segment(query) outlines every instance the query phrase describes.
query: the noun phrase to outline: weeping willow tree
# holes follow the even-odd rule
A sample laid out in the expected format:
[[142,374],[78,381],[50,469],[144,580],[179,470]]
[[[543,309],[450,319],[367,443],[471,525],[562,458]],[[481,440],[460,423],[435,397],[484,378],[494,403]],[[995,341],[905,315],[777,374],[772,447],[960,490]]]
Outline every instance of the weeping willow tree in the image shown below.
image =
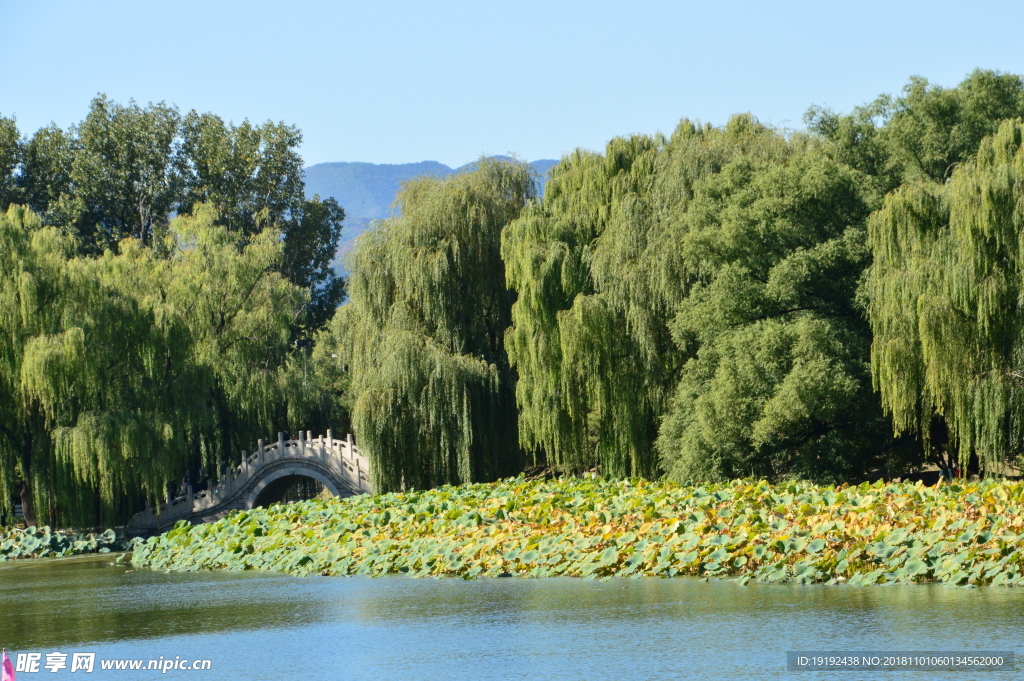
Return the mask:
[[23,381],[23,367],[26,348],[37,336],[59,330],[63,327],[63,298],[68,285],[65,264],[75,245],[55,230],[43,228],[40,218],[20,206],[13,206],[0,215],[0,487],[0,513],[12,513],[11,501],[14,496],[22,498],[26,519],[36,522],[37,509],[46,517],[53,506],[51,491],[67,473],[66,469],[55,470],[49,450],[43,416],[39,404],[29,396]]
[[172,257],[160,264],[152,252],[137,248],[134,253],[140,259],[134,271],[150,267],[166,267],[165,278],[147,292],[147,298],[155,309],[166,303],[168,314],[173,314],[187,327],[191,346],[190,362],[204,371],[207,377],[201,400],[210,417],[207,431],[192,438],[193,445],[199,449],[196,461],[209,472],[223,461],[233,461],[263,435],[287,424],[287,405],[304,386],[295,383],[287,363],[293,348],[288,345],[295,320],[300,317],[309,298],[309,291],[292,283],[280,272],[286,246],[279,232],[270,228],[248,238],[217,224],[217,212],[209,205],[198,205],[191,215],[179,217],[171,225]]
[[185,439],[180,436],[203,413],[194,396],[203,376],[190,362],[186,331],[177,319],[160,315],[109,276],[110,260],[75,259],[68,261],[66,269],[71,284],[64,299],[64,318],[60,327],[33,337],[25,348],[22,371],[23,388],[42,413],[56,468],[70,472],[70,480],[55,481],[48,493],[57,497],[58,518],[78,524],[100,521],[113,522],[129,515],[143,500],[161,498],[167,483],[180,469],[185,457]]
[[565,158],[552,171],[542,205],[529,206],[504,235],[503,250],[509,285],[518,292],[507,340],[508,354],[520,378],[516,390],[521,444],[536,460],[574,472],[598,464],[606,474],[654,476],[660,467],[654,444],[660,423],[686,355],[673,340],[669,323],[679,302],[684,298],[698,273],[684,261],[680,245],[687,226],[681,219],[693,195],[694,185],[738,155],[775,157],[784,152],[783,140],[748,116],[738,116],[722,129],[683,121],[670,138],[639,136],[611,140],[603,155],[579,151]]
[[[70,258],[76,245],[53,229],[42,226],[38,215],[15,205],[0,222],[3,238],[3,336],[2,421],[0,445],[0,475],[4,483],[3,504],[8,505],[12,491],[19,493],[28,521],[91,523],[99,519],[110,521],[125,516],[150,488],[153,492],[167,478],[160,473],[179,455],[180,446],[173,439],[173,419],[189,386],[170,384],[162,378],[168,367],[182,365],[187,349],[172,326],[162,326],[130,296],[102,281],[99,262]],[[179,395],[167,396],[166,388],[178,389]],[[14,480],[20,481],[20,490],[11,490]]]
[[484,159],[477,171],[441,180],[425,177],[406,184],[397,200],[401,215],[383,222],[360,238],[349,260],[351,302],[341,308],[332,325],[342,364],[349,366],[353,429],[363,450],[369,453],[374,487],[380,491],[487,480],[516,473],[521,468],[511,372],[503,346],[513,295],[507,288],[500,253],[500,232],[534,196],[534,181],[527,165]]
[[[872,370],[875,384],[898,432],[916,432],[935,449],[945,469],[958,460],[964,467],[975,454],[983,471],[993,471],[1005,457],[1018,458],[1022,450],[1022,417],[1024,413],[1024,290],[1022,286],[1024,234],[1024,125],[1019,119],[1003,122],[994,136],[984,139],[975,157],[959,166],[948,183],[921,182],[905,185],[887,197],[883,208],[870,222],[870,243],[875,258],[867,284],[870,297],[869,314],[873,333]],[[948,430],[948,444],[943,441],[944,430]]]
[[[0,445],[0,478],[5,486],[4,505],[17,490],[32,522],[45,503],[49,523],[86,524],[124,520],[146,500],[162,500],[169,483],[187,475],[195,481],[203,467],[210,473],[272,427],[288,395],[283,373],[290,326],[306,298],[302,290],[284,280],[278,270],[283,246],[276,233],[269,231],[245,242],[216,224],[212,209],[200,206],[193,216],[181,216],[172,225],[163,256],[133,239],[122,241],[117,255],[108,251],[100,258],[72,257],[76,246],[27,210],[14,206],[0,223],[5,244],[2,281],[4,358],[0,407],[3,411]],[[11,489],[20,480],[22,490]]]

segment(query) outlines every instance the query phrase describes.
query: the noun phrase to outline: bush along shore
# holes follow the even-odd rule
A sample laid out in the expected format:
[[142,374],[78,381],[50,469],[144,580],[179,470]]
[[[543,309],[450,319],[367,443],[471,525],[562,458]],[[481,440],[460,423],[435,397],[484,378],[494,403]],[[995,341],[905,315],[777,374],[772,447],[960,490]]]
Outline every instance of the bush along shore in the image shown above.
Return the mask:
[[11,527],[0,527],[0,563],[9,559],[28,558],[60,557],[94,553],[106,553],[128,550],[129,541],[117,537],[114,530],[108,529],[100,533],[80,533],[68,531],[52,530],[47,526],[40,527],[30,526],[24,529]]
[[927,486],[907,483],[833,487],[744,481],[698,487],[659,482],[568,479],[530,483],[520,478],[501,482],[342,499],[315,500],[236,513],[212,524],[189,526],[183,523],[134,547],[133,564],[162,570],[257,569],[304,575],[378,575],[402,573],[414,576],[574,576],[587,578],[686,575],[766,582],[878,584],[941,582],[951,585],[1024,585],[1024,483],[992,482]]

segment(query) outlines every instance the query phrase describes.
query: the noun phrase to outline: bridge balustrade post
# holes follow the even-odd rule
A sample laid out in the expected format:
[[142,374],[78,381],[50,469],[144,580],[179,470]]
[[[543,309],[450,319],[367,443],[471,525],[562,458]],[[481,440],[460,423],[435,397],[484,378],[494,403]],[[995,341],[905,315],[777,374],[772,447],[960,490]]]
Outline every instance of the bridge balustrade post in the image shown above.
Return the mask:
[[298,452],[299,456],[304,456],[305,452],[306,440],[304,439],[304,435],[303,431],[299,431],[297,440],[298,446]]
[[259,439],[258,442],[259,451],[258,460],[258,464],[262,465],[266,457],[264,451],[265,447],[263,439]]
[[248,455],[247,451],[243,449],[242,452],[242,462],[240,470],[240,475],[247,476],[249,469]]
[[328,452],[328,456],[330,457],[334,455],[334,444],[331,429],[327,429],[326,438],[326,445]]
[[317,457],[322,460],[326,461],[327,459],[323,441],[323,435],[318,435],[316,447]]
[[347,451],[349,458],[355,460],[355,455],[353,435],[349,432],[346,437],[346,443]]
[[285,436],[285,432],[278,432],[278,449],[277,456],[282,458],[285,454],[286,449]]

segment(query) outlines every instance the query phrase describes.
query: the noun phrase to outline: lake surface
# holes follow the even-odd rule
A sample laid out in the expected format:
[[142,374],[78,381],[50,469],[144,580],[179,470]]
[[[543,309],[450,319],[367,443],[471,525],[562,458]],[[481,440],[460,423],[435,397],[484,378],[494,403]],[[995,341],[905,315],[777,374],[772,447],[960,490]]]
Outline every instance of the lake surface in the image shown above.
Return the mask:
[[[786,650],[971,651],[1012,650],[1024,654],[1024,589],[954,589],[937,586],[848,587],[844,586],[748,585],[690,579],[615,579],[601,582],[564,578],[451,579],[294,577],[253,572],[168,574],[112,565],[110,556],[0,563],[0,645],[19,653],[66,653],[97,653],[94,672],[18,673],[18,679],[272,679],[276,680],[399,679],[764,679],[786,678],[893,679],[1000,679],[1024,677],[1024,662],[1017,661],[1017,672],[972,671],[792,672],[786,670]],[[102,671],[100,659],[159,659],[211,659],[207,671]]]

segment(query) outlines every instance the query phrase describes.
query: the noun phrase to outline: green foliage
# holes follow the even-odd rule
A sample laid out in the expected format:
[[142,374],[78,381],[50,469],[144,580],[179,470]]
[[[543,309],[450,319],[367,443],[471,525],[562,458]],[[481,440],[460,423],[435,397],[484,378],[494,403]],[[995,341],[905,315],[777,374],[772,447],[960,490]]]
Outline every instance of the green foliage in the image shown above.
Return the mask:
[[22,151],[16,121],[11,118],[6,118],[0,115],[0,209],[5,209],[9,204],[20,200],[20,193],[17,188],[15,171],[21,162]]
[[424,178],[408,183],[398,198],[402,216],[389,219],[361,237],[349,260],[351,302],[341,308],[333,327],[340,356],[337,361],[351,371],[352,421],[361,449],[369,454],[374,489],[386,490],[493,479],[519,470],[512,377],[502,344],[513,296],[507,288],[499,248],[501,231],[533,196],[533,178],[523,164],[483,160],[478,171],[445,179]]
[[334,200],[304,199],[298,130],[282,123],[227,125],[213,114],[181,114],[168,104],[121,105],[99,95],[84,122],[65,131],[52,125],[21,141],[13,119],[0,118],[0,192],[2,233],[7,247],[0,255],[0,320],[2,364],[0,379],[0,513],[19,495],[29,517],[48,516],[50,523],[122,520],[146,500],[163,499],[171,480],[200,479],[276,428],[295,427],[288,417],[312,417],[323,428],[348,421],[340,405],[296,391],[295,380],[301,367],[304,392],[311,337],[329,318],[345,293],[344,282],[329,267],[340,239],[344,213]]
[[213,204],[221,220],[231,231],[247,236],[258,233],[266,223],[281,223],[302,204],[303,197],[301,159],[296,150],[301,142],[301,133],[294,126],[269,122],[255,127],[246,120],[240,125],[227,124],[219,117],[209,113],[199,114],[193,110],[184,117],[181,126],[181,153],[178,161],[184,191],[178,200],[178,212],[187,213],[198,203]]
[[607,474],[653,476],[663,470],[680,480],[788,474],[827,478],[861,473],[884,443],[886,430],[867,378],[869,330],[854,300],[858,281],[869,260],[863,228],[874,194],[863,174],[823,156],[804,138],[788,140],[748,117],[736,117],[725,128],[699,127],[684,121],[670,139],[639,137],[611,141],[604,156],[580,153],[563,160],[551,177],[543,206],[529,207],[504,237],[509,282],[519,294],[506,344],[518,375],[521,441],[540,460],[574,471],[598,464]]
[[0,512],[12,512],[10,500],[16,492],[22,497],[27,517],[33,522],[36,508],[33,499],[46,500],[53,485],[68,478],[67,471],[54,466],[40,408],[28,393],[23,377],[26,351],[36,337],[65,331],[63,300],[72,288],[64,266],[75,245],[54,228],[44,228],[39,217],[22,207],[13,207],[0,216]]
[[304,293],[279,274],[284,247],[278,233],[267,229],[247,241],[217,224],[213,208],[198,205],[194,215],[176,218],[159,252],[130,238],[99,258],[73,257],[76,244],[23,207],[13,207],[0,220],[0,329],[0,478],[4,486],[1,504],[7,506],[17,480],[25,486],[19,491],[31,523],[36,512],[48,512],[52,522],[122,521],[146,500],[162,500],[168,484],[186,473],[195,480],[201,468],[213,471],[283,418],[289,394],[287,359],[291,324],[305,302]]
[[974,159],[962,164],[946,184],[910,183],[889,195],[882,210],[871,219],[871,246],[876,258],[867,283],[873,339],[873,369],[875,382],[898,431],[918,431],[926,440],[931,436],[933,415],[940,415],[949,429],[952,448],[964,466],[975,453],[985,469],[991,470],[1009,454],[1012,459],[1020,454],[1024,400],[1021,381],[1024,321],[1021,281],[1021,236],[1024,232],[1024,202],[1020,193],[1024,182],[1024,124],[1019,120],[1003,122],[997,134],[984,140]]
[[[171,255],[161,258],[153,251],[131,243],[122,255],[104,257],[110,264],[112,282],[133,292],[158,317],[183,325],[185,336],[180,342],[188,349],[187,366],[203,372],[203,381],[188,388],[192,400],[197,400],[205,413],[202,432],[188,427],[202,455],[201,461],[209,466],[234,458],[255,439],[254,435],[271,429],[289,392],[282,372],[288,356],[291,325],[307,299],[303,292],[280,274],[284,248],[279,232],[267,229],[248,239],[217,224],[217,216],[211,206],[197,206],[193,215],[179,217],[172,223],[165,248]],[[191,401],[183,395],[180,405]]]
[[889,166],[898,173],[903,182],[919,180],[943,181],[948,179],[957,166],[973,156],[983,138],[994,133],[1002,120],[1024,115],[1024,79],[1016,75],[977,70],[955,88],[947,89],[932,85],[922,78],[913,78],[905,88],[903,97],[893,100],[883,97],[874,104],[875,109],[886,121],[880,136],[889,153]]
[[808,113],[806,119],[812,129],[833,143],[833,150],[842,161],[880,179],[882,188],[887,192],[903,183],[923,180],[940,182],[949,178],[955,168],[973,155],[984,137],[994,133],[1002,120],[1024,116],[1024,80],[1020,76],[978,69],[955,88],[945,88],[931,84],[925,78],[915,77],[905,86],[902,97],[881,96],[869,105],[855,109],[851,115],[843,116],[815,106]]
[[352,432],[350,417],[352,407],[351,374],[348,370],[344,357],[347,348],[351,345],[345,325],[346,315],[339,311],[314,337],[312,347],[291,354],[283,374],[283,383],[287,396],[287,422],[298,424],[314,432],[325,432],[330,429],[339,434]]
[[658,442],[665,470],[676,479],[720,480],[750,475],[775,477],[784,474],[816,479],[851,480],[877,464],[890,430],[872,393],[868,368],[870,330],[854,299],[858,284],[869,258],[864,224],[870,210],[868,184],[862,174],[804,147],[797,139],[788,158],[764,160],[743,156],[698,184],[683,220],[686,227],[681,243],[684,262],[697,275],[688,297],[679,304],[671,329],[680,347],[696,353],[684,366],[672,406],[667,411]]
[[310,292],[310,299],[306,307],[299,335],[306,336],[323,327],[333,315],[345,296],[346,281],[336,274],[332,266],[341,237],[345,212],[333,198],[322,200],[318,196],[302,201],[300,210],[283,224],[284,253],[281,269],[288,280]]
[[[61,196],[70,196],[72,191],[72,181],[71,176],[77,145],[75,138],[54,125],[40,129],[23,144],[21,169],[17,179],[22,195],[15,203],[23,203],[41,215],[46,216],[52,205],[56,211],[57,203]],[[0,200],[0,208],[5,208],[7,204]]]
[[[532,206],[507,230],[502,247],[510,284],[518,293],[506,345],[519,379],[520,440],[536,461],[574,472],[596,465],[613,476],[668,474],[678,480],[718,480],[742,475],[799,476],[825,481],[854,479],[879,466],[895,472],[920,461],[920,449],[906,438],[894,439],[878,398],[868,386],[872,330],[864,313],[876,290],[860,286],[878,243],[868,244],[866,222],[885,194],[899,187],[949,178],[955,167],[969,163],[983,138],[996,130],[1001,119],[1024,114],[1024,82],[1017,76],[977,70],[956,88],[945,89],[915,77],[899,98],[885,96],[845,117],[817,107],[807,113],[811,134],[785,137],[747,117],[736,117],[723,129],[683,122],[671,138],[638,136],[610,141],[604,155],[576,151],[554,170],[543,205]],[[874,376],[907,405],[918,404],[926,415],[946,410],[918,392],[920,371],[895,376],[896,368]],[[1004,405],[975,396],[972,403],[993,422],[1006,422]],[[920,282],[904,286],[904,298],[890,303],[893,315],[915,309],[910,297],[924,293]],[[965,363],[976,354],[962,335],[956,343],[936,343]],[[1017,326],[1010,315],[984,322],[1011,338]],[[896,342],[914,343],[911,321],[889,331]],[[922,269],[944,278],[950,263],[931,260]],[[1003,451],[1016,450],[1020,435],[1009,425]],[[948,377],[965,385],[973,380],[958,372]]]
[[216,523],[192,527],[184,524],[134,547],[133,564],[163,570],[249,569],[320,575],[500,576],[572,576],[585,578],[693,575],[769,582],[878,584],[942,582],[951,585],[1024,585],[1024,552],[1020,551],[1024,521],[1024,484],[992,483],[931,488],[911,484],[820,487],[804,483],[777,485],[748,481],[698,487],[651,482],[566,479],[541,483],[517,479],[497,483],[299,503],[236,513]]
[[0,527],[0,562],[13,559],[26,558],[61,557],[94,553],[106,553],[126,550],[131,543],[118,538],[113,530],[108,529],[101,533],[77,533],[56,531],[47,526],[39,527],[31,526],[24,529]]
[[176,109],[163,103],[141,107],[133,102],[124,107],[101,96],[93,99],[88,116],[75,130],[76,145],[70,175],[73,192],[61,195],[51,210],[57,223],[67,225],[88,250],[97,253],[114,248],[123,238],[132,237],[145,245],[151,242],[174,208],[180,178],[174,167],[179,153],[178,134],[180,116]]
[[55,126],[40,129],[30,139],[20,142],[14,120],[0,118],[0,210],[12,203],[26,204],[52,224],[75,236],[80,252],[98,257],[106,250],[117,252],[120,242],[128,237],[161,253],[172,215],[189,215],[200,203],[213,205],[217,222],[245,241],[268,229],[279,233],[285,244],[285,255],[279,268],[291,282],[309,291],[311,299],[292,325],[293,340],[308,343],[312,334],[324,325],[345,295],[344,281],[330,268],[341,238],[344,211],[333,199],[304,198],[302,162],[297,150],[302,136],[294,126],[269,121],[261,125],[227,124],[214,114],[190,112],[183,117],[176,108],[163,103],[141,106],[131,101],[126,107],[101,96],[94,99],[85,121],[65,132]]
[[296,128],[279,123],[229,125],[214,115],[95,99],[86,121],[66,132],[51,126],[22,141],[13,120],[0,118],[0,201],[25,203],[44,217],[16,208],[1,220],[0,286],[0,485],[57,517],[114,517],[145,496],[156,499],[173,476],[218,465],[275,424],[353,425],[380,491],[492,480],[520,471],[525,459],[572,473],[598,466],[604,475],[715,481],[741,476],[855,481],[876,468],[895,474],[920,461],[923,448],[943,463],[979,459],[988,473],[1023,451],[1019,298],[1024,79],[978,70],[953,89],[913,78],[899,97],[885,96],[844,116],[817,107],[808,112],[809,133],[788,134],[739,115],[720,128],[683,121],[671,135],[617,137],[600,153],[576,151],[554,167],[542,201],[536,201],[535,174],[523,164],[487,159],[440,178],[407,182],[392,216],[361,237],[351,259],[351,302],[332,316],[346,289],[331,269],[345,213],[333,199],[305,198]]
[[502,251],[510,285],[518,294],[506,340],[509,356],[519,376],[516,394],[520,415],[520,440],[536,461],[577,471],[599,463],[611,475],[655,475],[658,467],[652,448],[659,418],[681,362],[666,325],[675,304],[685,292],[691,274],[679,263],[675,242],[676,212],[687,205],[694,181],[717,170],[736,148],[760,145],[761,129],[746,118],[737,118],[725,131],[682,122],[670,140],[640,136],[612,140],[603,155],[578,151],[562,160],[552,171],[543,204],[529,207],[504,235]]

